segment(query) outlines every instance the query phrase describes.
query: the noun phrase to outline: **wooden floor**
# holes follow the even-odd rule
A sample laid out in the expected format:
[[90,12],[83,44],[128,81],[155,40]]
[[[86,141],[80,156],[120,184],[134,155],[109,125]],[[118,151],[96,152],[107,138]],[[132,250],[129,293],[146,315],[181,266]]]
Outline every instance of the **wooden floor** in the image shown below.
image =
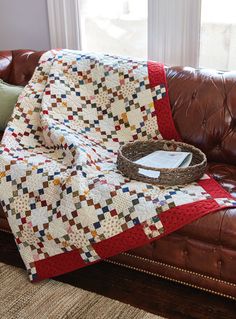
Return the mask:
[[[132,305],[143,309],[152,313],[172,319],[189,319],[193,318],[206,319],[236,319],[236,302],[231,300],[220,297],[161,279],[149,275],[113,265],[106,262],[101,263],[55,278],[57,280],[68,283],[86,290],[95,292],[100,294]],[[0,261],[20,267],[24,267],[12,237],[10,234],[0,232]]]

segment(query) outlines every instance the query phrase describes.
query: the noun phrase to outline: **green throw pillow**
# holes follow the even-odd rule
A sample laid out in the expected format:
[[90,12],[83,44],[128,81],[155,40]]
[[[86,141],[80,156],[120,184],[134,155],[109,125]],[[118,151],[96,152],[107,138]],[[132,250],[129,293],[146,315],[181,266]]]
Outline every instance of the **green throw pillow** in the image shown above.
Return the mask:
[[0,131],[4,131],[7,124],[12,114],[15,104],[17,101],[18,97],[22,91],[23,87],[11,85],[4,82],[0,79]]

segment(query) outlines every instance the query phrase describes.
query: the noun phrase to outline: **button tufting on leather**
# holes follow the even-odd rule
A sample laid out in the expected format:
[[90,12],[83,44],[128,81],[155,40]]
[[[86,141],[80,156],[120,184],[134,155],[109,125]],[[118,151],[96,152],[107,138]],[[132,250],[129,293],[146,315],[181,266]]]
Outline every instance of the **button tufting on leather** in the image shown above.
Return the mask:
[[197,95],[197,91],[194,91],[192,94],[192,99],[195,99]]
[[[236,72],[227,72],[221,73],[204,69],[198,70],[179,67],[170,67],[167,71],[167,79],[168,83],[170,100],[173,112],[175,124],[183,140],[198,147],[204,151],[210,161],[221,162],[232,164],[236,164],[236,122],[234,119],[236,116],[235,108],[236,102]],[[219,142],[223,147],[215,147]]]
[[183,249],[183,253],[186,257],[188,255],[188,251],[185,249],[184,251]]
[[232,130],[236,130],[236,118],[232,118],[231,120],[230,127]]

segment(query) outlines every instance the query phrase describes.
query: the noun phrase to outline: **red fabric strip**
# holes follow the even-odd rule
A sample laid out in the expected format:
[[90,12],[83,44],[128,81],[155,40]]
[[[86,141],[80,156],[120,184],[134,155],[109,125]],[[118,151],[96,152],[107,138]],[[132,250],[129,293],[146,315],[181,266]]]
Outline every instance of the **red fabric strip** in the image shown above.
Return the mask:
[[127,244],[130,245],[128,249],[132,249],[142,245],[146,244],[150,241],[145,234],[143,230],[143,226],[140,224],[119,234],[111,238],[101,242],[93,244],[93,246],[100,257],[104,259],[110,257],[111,257],[111,253],[113,256],[122,252],[127,251]]
[[148,64],[148,72],[150,85],[151,89],[160,84],[164,84],[166,89],[166,95],[160,100],[155,100],[154,102],[159,130],[163,138],[169,140],[173,139],[177,141],[181,141],[181,138],[175,127],[173,119],[170,105],[169,101],[168,88],[167,83],[166,76],[163,64],[151,61],[148,61],[147,66]]
[[171,209],[164,212],[160,215],[160,218],[165,230],[164,234],[161,236],[169,234],[194,221],[205,215],[216,211],[224,207],[220,207],[218,203],[213,199],[205,200],[189,204],[182,205]]
[[[111,257],[125,251],[147,244],[147,243],[160,238],[192,222],[205,215],[224,208],[229,208],[229,206],[221,206],[213,199],[209,199],[172,208],[160,214],[159,217],[165,230],[163,234],[156,238],[150,239],[143,233],[142,225],[138,225],[119,234],[109,239],[93,244],[93,247],[100,257],[104,259]],[[37,270],[37,279],[36,281],[60,275],[98,262],[86,263],[83,261],[78,251],[73,251],[61,254],[42,260],[34,262]],[[203,187],[213,198],[220,198],[224,197],[229,198],[233,198],[212,178],[199,181],[199,185]]]
[[83,267],[88,265],[82,260],[78,250],[72,250],[74,251],[67,252],[60,254],[41,260],[35,262],[35,266],[37,270],[37,279],[33,281],[35,282],[52,277],[58,276],[67,272],[70,272],[76,269],[82,268]]
[[199,180],[198,183],[203,189],[205,189],[208,194],[209,194],[214,198],[224,198],[235,199],[232,195],[223,188],[214,178],[209,175],[210,178],[208,179]]

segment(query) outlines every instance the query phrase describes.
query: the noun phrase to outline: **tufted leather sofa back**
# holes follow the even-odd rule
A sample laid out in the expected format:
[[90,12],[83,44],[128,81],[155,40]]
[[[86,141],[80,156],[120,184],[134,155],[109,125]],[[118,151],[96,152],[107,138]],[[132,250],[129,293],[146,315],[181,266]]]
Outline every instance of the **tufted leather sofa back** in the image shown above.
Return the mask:
[[214,70],[210,70],[176,67],[170,67],[167,71],[168,84],[171,106],[175,124],[182,137],[185,142],[190,143],[200,148],[207,154],[208,160],[234,164],[236,164],[236,72],[219,72]]
[[[236,72],[220,72],[213,70],[200,70],[184,67],[166,67],[169,93],[173,116],[176,127],[184,141],[200,148],[207,154],[208,160],[218,162],[222,162],[236,165]],[[25,85],[30,79],[41,55],[43,51],[37,52],[26,50],[16,50],[12,51],[4,51],[0,52],[0,78],[9,83],[17,85]]]

